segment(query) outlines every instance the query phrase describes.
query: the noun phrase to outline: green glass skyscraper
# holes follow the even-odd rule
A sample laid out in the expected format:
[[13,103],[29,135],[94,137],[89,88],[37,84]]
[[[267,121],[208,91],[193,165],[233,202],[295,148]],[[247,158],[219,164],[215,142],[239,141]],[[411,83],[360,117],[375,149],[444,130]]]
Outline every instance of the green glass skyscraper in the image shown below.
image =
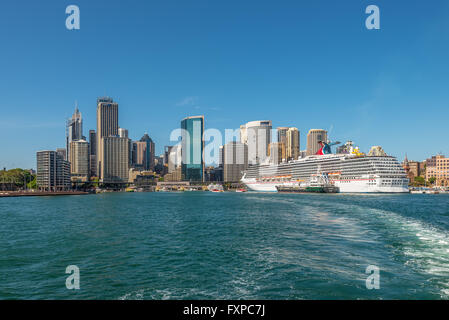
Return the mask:
[[182,160],[181,169],[182,179],[185,181],[189,181],[204,182],[204,141],[203,137],[204,133],[204,116],[194,116],[192,117],[187,117],[181,121],[182,136],[182,140],[181,144],[182,148]]

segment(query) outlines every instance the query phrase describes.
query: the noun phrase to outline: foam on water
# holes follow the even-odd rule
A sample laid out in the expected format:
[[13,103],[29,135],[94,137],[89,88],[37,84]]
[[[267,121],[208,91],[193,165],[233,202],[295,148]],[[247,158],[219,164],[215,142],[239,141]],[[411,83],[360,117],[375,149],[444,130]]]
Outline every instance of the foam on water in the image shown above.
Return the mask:
[[[387,227],[382,231],[390,234],[392,238],[400,239],[401,243],[401,253],[408,259],[405,264],[419,272],[432,276],[431,280],[440,288],[441,297],[446,299],[449,298],[449,233],[443,230],[440,230],[421,221],[409,217],[405,217],[395,212],[384,210],[363,207],[358,205],[338,204],[338,206],[353,207],[354,211],[362,215],[362,219],[375,219],[377,224],[382,223]],[[403,238],[398,236],[403,234]]]

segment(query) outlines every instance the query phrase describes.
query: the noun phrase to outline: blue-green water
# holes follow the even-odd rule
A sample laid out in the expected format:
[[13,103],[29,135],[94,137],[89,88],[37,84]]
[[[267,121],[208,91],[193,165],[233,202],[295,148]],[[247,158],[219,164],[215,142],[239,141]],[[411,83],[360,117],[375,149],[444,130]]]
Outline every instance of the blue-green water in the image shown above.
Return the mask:
[[[372,299],[445,299],[449,297],[449,195],[317,195],[188,192],[184,193],[117,193],[83,196],[0,198],[0,299]],[[65,285],[67,265],[77,265],[80,270],[80,290],[68,290]],[[364,282],[368,276],[365,271],[368,264],[380,267],[380,290],[368,290]]]

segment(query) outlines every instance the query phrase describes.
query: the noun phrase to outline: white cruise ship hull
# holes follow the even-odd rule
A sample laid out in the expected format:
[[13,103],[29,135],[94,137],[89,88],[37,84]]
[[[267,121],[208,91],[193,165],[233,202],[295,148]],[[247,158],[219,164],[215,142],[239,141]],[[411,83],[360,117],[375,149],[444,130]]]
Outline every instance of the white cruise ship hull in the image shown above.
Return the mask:
[[278,165],[262,165],[248,169],[241,181],[244,183],[249,190],[259,192],[277,192],[277,186],[287,187],[299,183],[299,181],[309,181],[310,177],[317,171],[324,172],[329,174],[329,182],[339,188],[339,193],[409,193],[408,180],[403,169],[394,157],[350,157],[342,155],[329,155],[331,156],[310,157],[300,160]]
[[[345,183],[343,184],[339,183],[335,183],[335,186],[339,187],[339,192],[342,193],[409,193],[408,187],[400,186],[388,186],[366,185],[362,183],[354,182],[352,183]],[[290,186],[291,184],[272,182],[274,183],[268,183],[246,182],[242,181],[246,186],[249,190],[257,192],[277,192],[277,186]]]

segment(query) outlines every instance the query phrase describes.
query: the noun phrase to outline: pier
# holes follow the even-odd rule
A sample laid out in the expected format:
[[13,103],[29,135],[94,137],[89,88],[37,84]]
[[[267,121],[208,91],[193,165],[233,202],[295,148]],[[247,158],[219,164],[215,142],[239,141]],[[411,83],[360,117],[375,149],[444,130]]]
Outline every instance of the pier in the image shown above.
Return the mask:
[[89,192],[81,191],[37,191],[33,192],[15,191],[0,191],[0,197],[16,197],[37,196],[53,196],[74,195],[85,195],[90,194]]

